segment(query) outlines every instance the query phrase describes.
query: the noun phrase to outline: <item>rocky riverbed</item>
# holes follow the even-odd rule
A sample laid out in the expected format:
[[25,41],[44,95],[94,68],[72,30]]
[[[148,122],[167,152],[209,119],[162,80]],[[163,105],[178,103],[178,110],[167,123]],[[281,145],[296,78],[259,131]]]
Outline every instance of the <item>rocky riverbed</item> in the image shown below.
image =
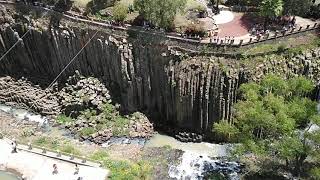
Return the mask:
[[[0,103],[17,107],[21,107],[23,109],[17,109],[7,106],[2,106],[2,110],[10,113],[17,118],[41,122],[41,123],[48,122],[52,125],[57,125],[65,127],[68,130],[76,137],[83,141],[90,141],[99,144],[110,144],[112,141],[117,143],[122,142],[121,138],[128,139],[129,142],[134,142],[142,143],[144,139],[151,137],[154,131],[152,124],[144,114],[137,112],[133,114],[120,114],[121,106],[113,102],[107,88],[96,78],[85,78],[76,72],[74,76],[70,77],[62,88],[55,87],[52,89],[43,89],[39,86],[33,84],[25,78],[17,80],[11,77],[0,77]],[[32,112],[38,113],[42,115],[36,115]],[[126,139],[123,143],[128,143]],[[59,122],[59,117],[62,122]]]

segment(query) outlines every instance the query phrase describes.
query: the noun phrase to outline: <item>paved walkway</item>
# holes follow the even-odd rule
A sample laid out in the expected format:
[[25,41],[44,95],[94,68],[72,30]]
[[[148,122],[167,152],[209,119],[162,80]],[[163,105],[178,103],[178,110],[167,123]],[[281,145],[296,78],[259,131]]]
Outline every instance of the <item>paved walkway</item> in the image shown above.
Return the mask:
[[[54,158],[49,157],[52,156],[57,156],[52,153],[51,155],[48,151],[47,156],[44,156],[36,153],[20,150],[16,153],[12,154],[11,151],[11,147],[7,140],[0,140],[0,168],[11,168],[16,170],[26,176],[28,180],[74,180],[81,176],[85,180],[103,180],[107,177],[108,171],[104,169],[97,167],[92,167],[83,165],[79,165],[80,170],[78,175],[74,175],[75,168],[75,164],[71,162],[61,160]],[[52,174],[53,169],[52,168],[53,164],[57,164],[59,173],[55,175]],[[25,149],[27,147],[19,146],[19,148]],[[94,163],[90,165],[97,166]],[[64,159],[63,155],[60,159]],[[81,164],[81,161],[78,162]]]
[[233,36],[235,37],[244,36],[248,34],[249,34],[250,25],[250,21],[241,14],[235,14],[235,16],[233,20],[227,23],[221,24],[219,24],[219,29],[218,36],[222,37],[227,36]]

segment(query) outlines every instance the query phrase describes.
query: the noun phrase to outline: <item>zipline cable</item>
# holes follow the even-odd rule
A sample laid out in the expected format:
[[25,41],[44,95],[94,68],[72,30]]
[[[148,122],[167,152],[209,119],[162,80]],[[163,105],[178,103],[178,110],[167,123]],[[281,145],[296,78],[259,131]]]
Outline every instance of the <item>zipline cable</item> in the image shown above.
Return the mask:
[[70,61],[62,70],[50,84],[46,89],[51,88],[55,82],[62,74],[69,66],[77,57],[84,49],[91,41],[96,35],[98,33],[98,29],[94,34],[86,43],[78,52]]

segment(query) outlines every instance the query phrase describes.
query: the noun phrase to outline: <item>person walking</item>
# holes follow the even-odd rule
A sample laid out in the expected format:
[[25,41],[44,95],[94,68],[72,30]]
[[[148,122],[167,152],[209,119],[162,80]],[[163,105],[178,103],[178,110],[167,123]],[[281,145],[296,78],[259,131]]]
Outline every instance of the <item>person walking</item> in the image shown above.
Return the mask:
[[12,144],[11,142],[12,148],[12,152],[10,153],[17,153],[17,143],[15,139],[14,138]]
[[79,173],[79,169],[78,164],[75,164],[75,170],[74,175],[78,175]]
[[53,172],[52,173],[53,175],[58,174],[58,168],[56,164],[53,164]]

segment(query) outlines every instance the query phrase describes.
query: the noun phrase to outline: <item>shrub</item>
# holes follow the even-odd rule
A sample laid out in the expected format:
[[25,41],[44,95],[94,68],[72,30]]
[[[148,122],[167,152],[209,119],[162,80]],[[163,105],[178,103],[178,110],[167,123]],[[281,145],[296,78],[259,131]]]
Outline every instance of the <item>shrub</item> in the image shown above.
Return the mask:
[[97,151],[90,156],[91,159],[99,161],[106,160],[107,157],[109,157],[109,155],[106,151],[102,150],[98,150],[100,151]]
[[320,179],[320,168],[313,168],[312,170],[311,168],[310,175],[311,179],[317,180]]
[[34,130],[29,128],[25,128],[27,129],[23,129],[22,132],[22,136],[25,137],[29,137],[33,135],[34,135]]
[[88,136],[94,133],[95,133],[95,129],[92,127],[85,127],[80,130],[80,135],[84,136]]
[[128,6],[122,3],[118,2],[117,2],[114,7],[113,10],[113,19],[118,22],[123,22],[126,18],[128,14]]
[[286,48],[286,45],[282,44],[278,46],[277,51],[278,53],[282,53],[285,52]]
[[132,163],[128,161],[120,160],[122,161],[106,160],[104,162],[104,166],[111,170],[110,180],[118,180],[137,179],[142,179],[142,180],[146,179],[150,179],[150,176],[152,168],[148,163],[142,161],[137,163]]
[[74,120],[72,118],[67,116],[63,114],[59,115],[56,119],[57,122],[61,124],[65,124],[66,123],[71,122]]
[[311,6],[309,14],[309,16],[316,19],[320,18],[320,4],[316,5]]
[[206,31],[203,26],[202,26],[199,24],[194,23],[190,23],[186,29],[185,33],[188,35],[195,36],[195,35],[199,35],[200,37],[204,37],[206,33]]
[[35,144],[39,146],[43,146],[49,144],[49,140],[45,137],[41,137],[37,138],[34,142]]

